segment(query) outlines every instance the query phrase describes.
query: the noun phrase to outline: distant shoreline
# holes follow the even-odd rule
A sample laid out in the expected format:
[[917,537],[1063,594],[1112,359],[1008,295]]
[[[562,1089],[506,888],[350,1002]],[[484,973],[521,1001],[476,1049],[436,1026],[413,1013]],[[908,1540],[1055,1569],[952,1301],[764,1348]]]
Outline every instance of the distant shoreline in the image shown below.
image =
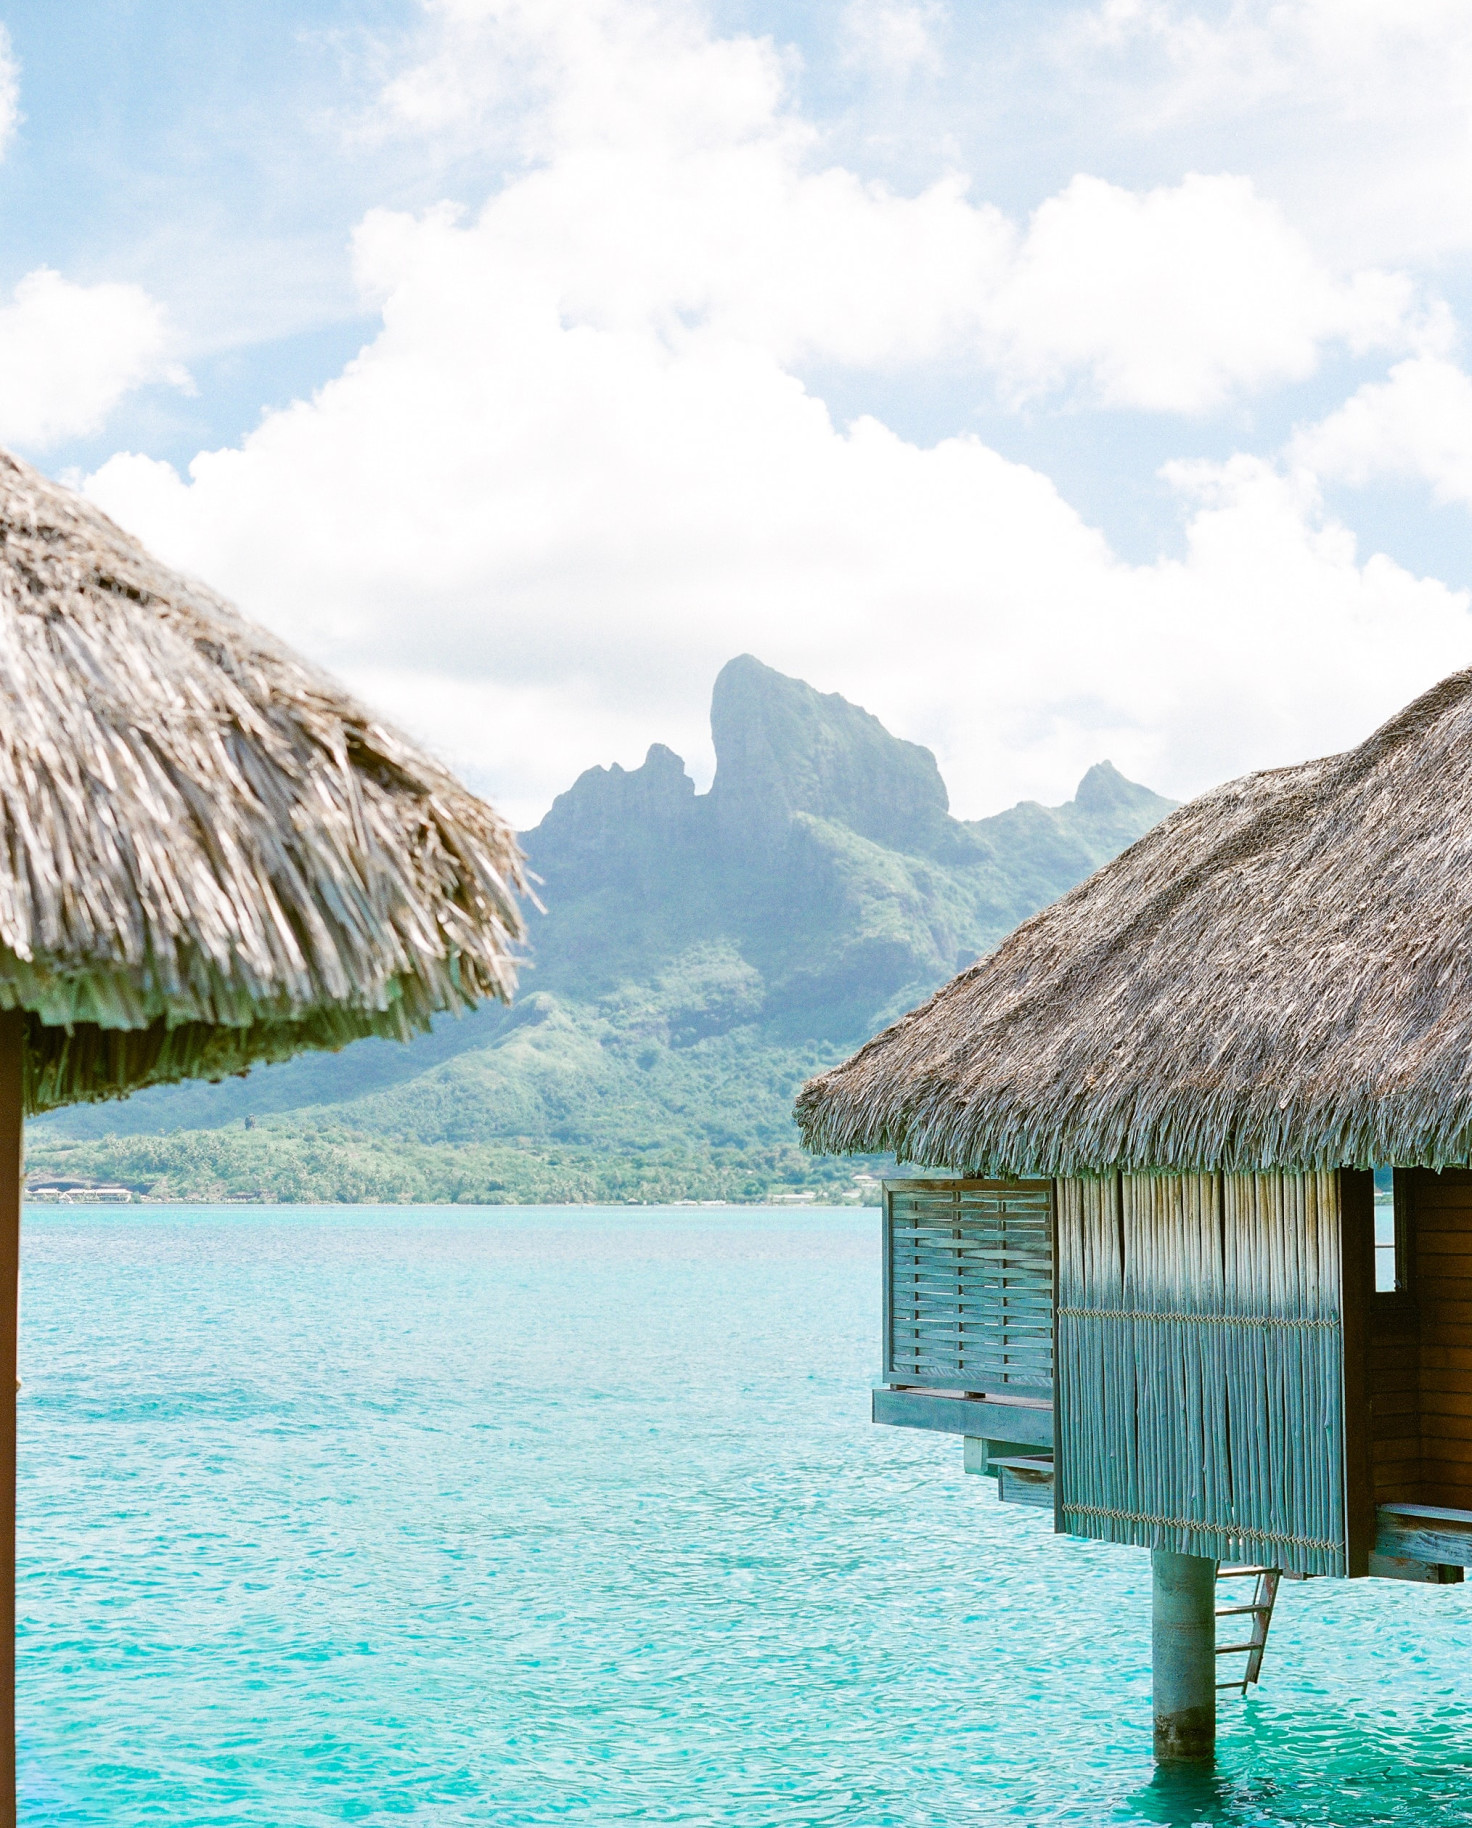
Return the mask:
[[272,1199],[226,1196],[215,1199],[134,1195],[127,1200],[107,1198],[39,1199],[26,1194],[22,1205],[28,1210],[65,1211],[116,1209],[121,1207],[188,1208],[295,1209],[308,1208],[378,1210],[562,1210],[761,1211],[785,1212],[878,1210],[878,1199],[823,1199],[818,1197],[787,1200],[607,1200],[489,1201]]

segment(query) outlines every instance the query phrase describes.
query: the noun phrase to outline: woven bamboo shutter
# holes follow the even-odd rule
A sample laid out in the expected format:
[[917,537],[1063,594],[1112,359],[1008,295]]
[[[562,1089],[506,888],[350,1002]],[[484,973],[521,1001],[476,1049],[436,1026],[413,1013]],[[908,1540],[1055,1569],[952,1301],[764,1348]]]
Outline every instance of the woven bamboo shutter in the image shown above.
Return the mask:
[[1117,1176],[1058,1182],[1057,1501],[1061,1526],[1071,1534],[1219,1559],[1246,1557],[1300,1573],[1346,1573],[1341,1212],[1335,1174],[1282,1174]]
[[1035,1397],[1052,1393],[1052,1183],[941,1180],[885,1183],[885,1374],[893,1381],[980,1394],[1013,1391]]

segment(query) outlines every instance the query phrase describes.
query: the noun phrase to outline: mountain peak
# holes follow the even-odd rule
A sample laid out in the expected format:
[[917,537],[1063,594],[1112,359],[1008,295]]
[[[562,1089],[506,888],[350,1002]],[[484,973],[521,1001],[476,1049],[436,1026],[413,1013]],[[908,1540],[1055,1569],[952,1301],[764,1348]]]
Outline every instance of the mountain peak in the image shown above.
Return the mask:
[[536,831],[539,849],[585,870],[595,866],[607,870],[646,867],[648,852],[665,848],[687,827],[696,791],[680,757],[662,743],[653,743],[639,769],[627,770],[618,764],[585,770],[568,790],[558,796]]
[[1073,804],[1077,810],[1097,820],[1115,824],[1122,822],[1143,829],[1172,809],[1173,803],[1122,775],[1111,762],[1104,760],[1092,766],[1080,781]]
[[784,840],[793,815],[805,813],[840,824],[873,841],[904,851],[923,846],[948,809],[948,794],[931,751],[890,735],[878,718],[835,693],[823,693],[744,654],[729,662],[715,679],[710,720],[718,764],[710,798],[723,838],[744,850],[763,851]]
[[1090,767],[1080,781],[1075,796],[1075,803],[1084,810],[1095,813],[1110,811],[1125,803],[1137,789],[1106,759]]

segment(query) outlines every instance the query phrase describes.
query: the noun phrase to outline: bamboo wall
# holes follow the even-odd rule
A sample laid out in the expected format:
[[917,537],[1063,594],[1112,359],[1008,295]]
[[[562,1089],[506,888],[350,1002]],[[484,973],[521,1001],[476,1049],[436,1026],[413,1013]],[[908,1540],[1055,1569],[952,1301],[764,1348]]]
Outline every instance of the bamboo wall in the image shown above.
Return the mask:
[[1300,1573],[1346,1572],[1341,1215],[1335,1174],[1263,1175],[1128,1175],[1057,1182],[1057,1498],[1060,1526],[1072,1534],[1220,1559],[1248,1557]]

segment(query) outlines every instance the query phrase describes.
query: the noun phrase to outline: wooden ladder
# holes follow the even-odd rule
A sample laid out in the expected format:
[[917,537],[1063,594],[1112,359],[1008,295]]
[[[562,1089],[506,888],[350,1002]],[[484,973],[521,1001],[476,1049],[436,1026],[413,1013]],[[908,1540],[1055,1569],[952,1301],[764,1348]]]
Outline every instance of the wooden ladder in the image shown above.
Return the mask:
[[1217,1644],[1216,1657],[1246,1653],[1245,1669],[1240,1678],[1217,1683],[1218,1690],[1234,1689],[1245,1698],[1248,1687],[1259,1680],[1262,1661],[1281,1577],[1280,1569],[1260,1566],[1222,1566],[1218,1568],[1217,1581],[1253,1578],[1254,1584],[1251,1602],[1244,1604],[1219,1605],[1216,1609],[1216,1619],[1251,1618],[1248,1640]]

